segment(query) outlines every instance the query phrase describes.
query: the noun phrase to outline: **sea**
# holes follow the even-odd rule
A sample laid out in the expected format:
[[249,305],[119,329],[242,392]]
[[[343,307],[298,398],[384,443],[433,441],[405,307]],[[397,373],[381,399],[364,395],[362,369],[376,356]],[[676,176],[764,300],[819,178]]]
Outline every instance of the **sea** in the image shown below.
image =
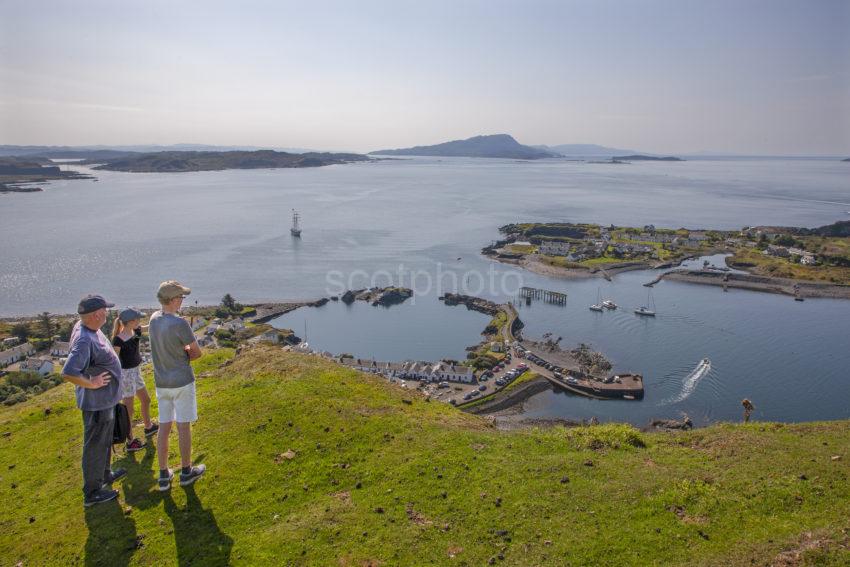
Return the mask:
[[[796,302],[785,296],[664,281],[653,288],[651,299],[644,285],[658,274],[646,270],[621,273],[610,282],[600,279],[562,279],[535,274],[483,258],[479,249],[500,237],[497,227],[514,222],[583,222],[635,226],[735,229],[754,225],[819,226],[850,218],[850,164],[834,158],[702,158],[683,161],[598,164],[567,160],[531,161],[421,157],[313,168],[179,173],[131,173],[95,171],[73,163],[61,167],[94,173],[96,179],[43,183],[44,192],[0,194],[0,316],[73,312],[80,295],[99,292],[122,306],[152,306],[159,281],[175,278],[194,289],[187,303],[216,304],[226,292],[242,302],[311,300],[365,287],[399,285],[414,288],[415,296],[404,304],[385,308],[360,302],[299,309],[272,322],[307,339],[313,348],[382,360],[464,359],[467,346],[477,343],[488,318],[459,306],[447,307],[437,298],[448,290],[517,303],[527,338],[551,337],[568,349],[584,342],[605,353],[617,371],[643,373],[647,396],[641,401],[596,401],[552,391],[533,396],[523,407],[528,417],[624,421],[644,426],[650,419],[688,416],[697,424],[740,419],[742,398],[753,400],[756,419],[790,422],[850,418],[850,301],[819,299]],[[523,285],[567,293],[566,305],[519,301],[517,291]],[[598,297],[614,299],[622,308],[598,314],[587,309]],[[289,232],[293,208],[301,214],[302,236],[296,239]],[[653,301],[657,317],[639,318],[632,309]],[[707,260],[723,266],[722,256]]]

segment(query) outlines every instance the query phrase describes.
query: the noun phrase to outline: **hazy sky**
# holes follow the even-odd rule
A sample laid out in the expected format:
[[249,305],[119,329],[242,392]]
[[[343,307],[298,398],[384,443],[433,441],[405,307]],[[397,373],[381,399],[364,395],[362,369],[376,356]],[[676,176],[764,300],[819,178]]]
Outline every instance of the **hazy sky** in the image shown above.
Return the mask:
[[361,151],[433,143],[487,133],[509,133],[527,144],[593,143],[656,152],[712,151],[778,154],[850,154],[850,0],[562,1],[412,1],[284,2],[83,1],[0,0],[0,144],[85,144],[196,143],[300,147]]

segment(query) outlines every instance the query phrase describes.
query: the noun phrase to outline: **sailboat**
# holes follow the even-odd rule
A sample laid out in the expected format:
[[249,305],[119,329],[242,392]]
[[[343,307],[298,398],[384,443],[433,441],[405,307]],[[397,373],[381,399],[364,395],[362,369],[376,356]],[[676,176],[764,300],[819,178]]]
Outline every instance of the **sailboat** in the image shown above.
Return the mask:
[[654,301],[651,288],[648,291],[647,305],[639,307],[633,311],[637,314],[644,316],[655,316],[656,314]]
[[603,307],[601,299],[601,293],[598,287],[597,300],[597,302],[589,307],[589,309],[593,311],[601,312],[603,311]]
[[293,214],[292,215],[292,225],[290,231],[292,236],[299,237],[301,236],[300,220],[300,216],[298,212],[294,209],[292,209]]

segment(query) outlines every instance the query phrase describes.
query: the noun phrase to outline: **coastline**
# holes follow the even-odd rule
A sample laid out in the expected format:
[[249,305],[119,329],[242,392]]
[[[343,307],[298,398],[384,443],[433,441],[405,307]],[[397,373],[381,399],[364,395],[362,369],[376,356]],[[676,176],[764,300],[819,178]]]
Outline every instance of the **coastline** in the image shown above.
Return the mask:
[[[664,280],[668,280],[693,284],[715,286],[810,298],[850,299],[850,285],[834,283],[759,275],[750,272],[742,273],[699,270],[674,269],[660,274],[644,286],[650,287]],[[673,261],[653,265],[647,262],[632,262],[590,269],[583,269],[555,266],[542,262],[533,255],[525,255],[517,259],[500,257],[484,253],[485,257],[504,264],[518,267],[539,275],[565,279],[584,279],[600,277],[610,280],[613,276],[629,271],[669,269],[679,267],[683,262],[697,257],[692,255]],[[729,251],[719,250],[707,250],[700,255],[708,256]]]
[[748,273],[744,274],[696,270],[673,270],[660,275],[653,284],[665,279],[675,281],[700,285],[708,285],[794,296],[799,295],[800,298],[817,298],[850,299],[850,285],[763,276]]

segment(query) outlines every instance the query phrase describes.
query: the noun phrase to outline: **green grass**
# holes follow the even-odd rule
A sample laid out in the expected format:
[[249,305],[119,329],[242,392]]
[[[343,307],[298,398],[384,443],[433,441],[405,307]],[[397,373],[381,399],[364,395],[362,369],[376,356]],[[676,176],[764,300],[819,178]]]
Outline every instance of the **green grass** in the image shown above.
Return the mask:
[[[720,425],[684,433],[647,434],[625,425],[498,431],[485,420],[388,384],[384,379],[347,370],[327,361],[260,346],[227,362],[230,352],[216,352],[197,361],[200,421],[193,428],[196,460],[208,464],[208,473],[189,491],[175,485],[169,494],[155,490],[155,451],[117,456],[130,473],[120,485],[120,502],[83,510],[80,489],[81,419],[68,384],[0,412],[0,562],[4,565],[269,565],[481,565],[502,554],[501,565],[764,565],[785,550],[801,549],[808,564],[848,564],[846,531],[850,526],[850,423]],[[811,546],[811,537],[831,544]],[[293,450],[292,460],[280,455]]]
[[842,284],[850,284],[850,268],[844,267],[819,265],[813,266],[793,263],[789,259],[776,257],[763,254],[760,250],[749,248],[741,247],[734,250],[734,255],[728,258],[727,262],[733,265],[740,263],[751,266],[746,269],[754,274],[786,278],[837,283]]

